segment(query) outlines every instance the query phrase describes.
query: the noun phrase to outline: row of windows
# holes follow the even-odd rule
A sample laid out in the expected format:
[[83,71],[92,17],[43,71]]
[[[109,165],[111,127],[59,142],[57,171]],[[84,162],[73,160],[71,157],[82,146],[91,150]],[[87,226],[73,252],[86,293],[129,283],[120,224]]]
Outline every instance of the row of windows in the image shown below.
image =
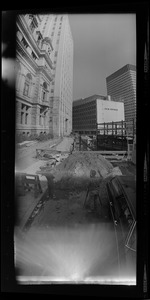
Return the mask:
[[125,109],[132,107],[136,107],[136,104],[132,102],[127,102],[129,103],[125,103],[124,108],[125,106]]
[[74,114],[74,113],[73,111],[74,118],[79,119],[95,119],[96,117],[96,115],[94,114],[87,114],[83,113],[79,114]]
[[131,89],[133,89],[133,84],[130,80],[130,83],[129,81],[127,82],[116,83],[118,82],[114,83],[116,84],[107,85],[109,91],[110,90],[114,90],[114,91],[118,89],[122,89],[126,91],[126,90]]
[[125,106],[128,105],[132,104],[130,103],[136,104],[136,98],[134,95],[124,96],[123,96],[119,95],[121,96],[119,96],[114,97],[113,95],[112,100],[115,102],[123,102]]
[[[118,75],[120,76],[115,76],[114,78],[107,80],[106,78],[107,83],[114,82],[118,81],[118,82],[123,80],[123,81],[130,77],[130,73],[129,72],[125,72],[125,73]],[[135,73],[135,77],[136,75],[136,71],[134,71]]]
[[87,107],[83,108],[77,107],[73,107],[74,112],[77,113],[83,112],[90,113],[92,112],[93,114],[96,110],[96,107],[92,107],[88,108]]
[[124,89],[120,89],[118,86],[118,89],[114,90],[113,89],[109,90],[108,89],[108,94],[112,97],[112,101],[114,101],[116,97],[117,100],[120,96],[121,97],[124,98],[122,99],[127,98],[127,99],[133,96],[135,96],[135,92],[133,88],[132,89],[128,89],[125,91]]
[[80,122],[84,121],[88,121],[86,122],[92,121],[93,123],[96,119],[96,116],[83,116],[85,115],[81,116],[74,116],[73,114],[73,119],[77,121],[82,121]]
[[126,95],[128,93],[130,93],[136,90],[131,83],[129,86],[129,84],[125,85],[119,85],[121,84],[110,87],[107,88],[108,92],[108,94],[115,94],[122,93]]
[[82,104],[77,106],[73,106],[73,107],[76,111],[79,110],[84,110],[84,112],[86,108],[86,110],[95,109],[96,109],[96,104],[94,103],[95,104],[88,103],[90,104]]
[[109,89],[113,88],[111,89],[116,89],[118,86],[118,88],[122,88],[126,89],[134,86],[133,85],[133,84],[131,79],[129,77],[128,79],[124,79],[122,82],[122,80],[114,82],[111,82],[107,84],[107,88]]
[[[26,76],[24,85],[23,94],[24,95],[28,97],[30,96],[30,88],[32,84],[32,77],[30,73],[29,72]],[[47,84],[45,81],[43,84],[42,95],[42,97],[41,97],[43,101],[46,101],[47,93],[48,92],[47,89]]]
[[132,92],[128,93],[125,93],[127,94],[121,93],[116,94],[118,93],[110,93],[113,101],[117,101],[118,102],[124,100],[124,102],[127,102],[129,100],[130,102],[130,99],[135,99],[136,97],[136,95]]

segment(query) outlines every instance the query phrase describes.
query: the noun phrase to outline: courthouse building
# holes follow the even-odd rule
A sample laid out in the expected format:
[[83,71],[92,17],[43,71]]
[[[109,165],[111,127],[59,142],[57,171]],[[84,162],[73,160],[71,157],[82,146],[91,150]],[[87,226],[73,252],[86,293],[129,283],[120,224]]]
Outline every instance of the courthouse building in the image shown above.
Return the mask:
[[25,135],[45,133],[49,133],[55,136],[60,136],[69,135],[72,129],[72,103],[73,81],[73,41],[70,28],[68,16],[66,15],[37,15],[28,14],[24,15],[18,15],[16,24],[17,28],[16,59],[17,66],[16,87],[16,133]]

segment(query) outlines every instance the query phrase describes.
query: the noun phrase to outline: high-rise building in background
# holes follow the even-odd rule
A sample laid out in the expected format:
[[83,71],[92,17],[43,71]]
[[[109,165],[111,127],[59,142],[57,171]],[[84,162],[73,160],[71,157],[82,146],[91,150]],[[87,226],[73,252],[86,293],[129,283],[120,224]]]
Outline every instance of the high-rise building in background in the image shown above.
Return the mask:
[[107,90],[107,94],[110,95],[112,100],[115,101],[124,102],[125,116],[125,121],[127,121],[130,119],[136,119],[136,66],[129,64],[128,64],[123,67],[112,74],[106,78]]
[[17,36],[16,59],[17,66],[16,89],[16,132],[25,135],[45,133],[49,133],[55,136],[60,136],[69,135],[72,129],[72,110],[73,76],[73,42],[68,17],[67,15],[37,15],[27,14],[25,15],[19,15],[17,19]]

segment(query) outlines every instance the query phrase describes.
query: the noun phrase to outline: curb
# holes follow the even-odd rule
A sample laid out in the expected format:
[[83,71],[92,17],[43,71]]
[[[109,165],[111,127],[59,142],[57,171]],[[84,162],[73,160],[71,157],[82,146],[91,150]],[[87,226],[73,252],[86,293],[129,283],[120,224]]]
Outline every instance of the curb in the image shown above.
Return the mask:
[[46,188],[46,189],[41,196],[39,200],[32,211],[28,219],[23,227],[24,232],[25,231],[29,230],[30,227],[34,219],[41,210],[42,209],[43,209],[45,204],[47,200],[46,195],[47,197],[48,192],[48,188]]

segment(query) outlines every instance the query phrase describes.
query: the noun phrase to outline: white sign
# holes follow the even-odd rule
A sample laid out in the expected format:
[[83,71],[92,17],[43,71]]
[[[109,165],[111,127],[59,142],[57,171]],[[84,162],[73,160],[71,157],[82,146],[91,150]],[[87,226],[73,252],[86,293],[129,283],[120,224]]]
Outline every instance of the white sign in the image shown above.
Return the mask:
[[105,100],[97,99],[97,123],[102,123],[112,122],[124,121],[124,103],[120,102],[111,101]]

